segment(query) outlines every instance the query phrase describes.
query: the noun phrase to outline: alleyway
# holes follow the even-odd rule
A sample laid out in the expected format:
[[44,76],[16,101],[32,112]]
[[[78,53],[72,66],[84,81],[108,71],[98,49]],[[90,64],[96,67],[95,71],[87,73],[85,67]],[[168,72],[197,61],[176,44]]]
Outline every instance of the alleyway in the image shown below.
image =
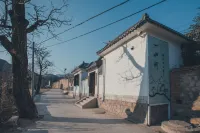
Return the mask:
[[130,123],[122,119],[106,114],[96,114],[91,110],[93,109],[82,110],[74,105],[74,99],[71,98],[62,94],[60,90],[56,89],[53,89],[45,93],[36,99],[36,103],[40,114],[45,116],[44,117],[44,118],[38,121],[27,129],[29,130],[23,133],[152,133],[151,129],[142,125],[138,125],[136,124]]

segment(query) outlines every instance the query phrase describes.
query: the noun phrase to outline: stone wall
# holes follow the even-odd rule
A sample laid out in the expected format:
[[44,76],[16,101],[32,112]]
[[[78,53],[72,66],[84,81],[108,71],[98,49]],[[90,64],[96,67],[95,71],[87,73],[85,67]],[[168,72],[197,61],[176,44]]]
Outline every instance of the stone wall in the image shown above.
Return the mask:
[[200,124],[200,66],[196,66],[192,67],[188,67],[177,69],[172,70],[171,75],[171,115],[172,119],[178,119],[185,120],[194,124]]
[[127,118],[129,120],[133,122],[140,123],[144,123],[146,124],[147,120],[146,122],[147,108],[147,103],[140,103],[136,101],[134,102],[129,102],[124,100],[118,99],[112,100],[114,99],[105,99],[103,102],[101,98],[98,98],[98,106],[105,109],[107,111],[114,114],[119,116],[123,118]]

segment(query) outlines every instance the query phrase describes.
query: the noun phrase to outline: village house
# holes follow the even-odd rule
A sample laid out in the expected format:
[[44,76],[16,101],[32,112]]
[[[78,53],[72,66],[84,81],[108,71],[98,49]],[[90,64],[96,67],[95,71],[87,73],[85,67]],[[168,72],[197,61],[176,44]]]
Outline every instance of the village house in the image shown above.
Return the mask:
[[100,57],[98,60],[91,63],[90,63],[86,69],[87,76],[83,77],[81,81],[81,88],[79,85],[79,93],[81,94],[80,101],[79,99],[76,103],[76,105],[82,108],[94,108],[98,107],[97,100],[98,95],[99,97],[99,90],[102,90],[98,87],[102,88],[102,84],[98,84],[101,83],[98,81],[102,81],[102,61]]
[[73,84],[74,82],[73,87],[73,91],[72,89],[73,93],[73,97],[80,99],[82,96],[81,97],[82,93],[82,81],[86,79],[88,74],[86,70],[89,66],[91,64],[83,62],[82,64],[81,64],[77,67],[71,72],[74,78],[72,79],[74,79]]
[[93,96],[98,97],[99,91],[98,93],[99,89],[99,76],[102,75],[102,61],[100,57],[97,61],[92,62],[88,68],[87,67],[88,77],[88,81],[89,85],[88,83],[89,91],[89,96]]
[[[144,14],[141,20],[110,42],[103,48],[96,53],[102,58],[103,63],[102,67],[103,71],[103,75],[99,77],[97,83],[100,86],[89,92],[93,95],[97,93],[98,99],[98,105],[108,111],[126,118],[131,121],[142,123],[149,125],[155,124],[165,120],[170,119],[170,86],[169,73],[171,69],[181,67],[183,63],[181,53],[181,44],[190,44],[192,41],[182,34],[150,18],[148,14]],[[91,70],[90,74],[90,78],[95,77]],[[89,85],[94,89],[94,83]]]

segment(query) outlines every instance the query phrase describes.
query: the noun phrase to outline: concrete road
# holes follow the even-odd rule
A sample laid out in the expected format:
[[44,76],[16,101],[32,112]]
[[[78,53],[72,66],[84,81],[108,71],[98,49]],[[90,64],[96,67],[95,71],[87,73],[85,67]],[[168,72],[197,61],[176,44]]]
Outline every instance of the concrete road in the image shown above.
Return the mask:
[[94,114],[94,111],[91,109],[85,109],[83,110],[79,108],[74,105],[75,100],[68,96],[62,94],[61,90],[57,89],[53,89],[36,98],[36,104],[38,108],[39,112],[39,114],[44,115],[44,118],[37,121],[35,123],[28,127],[27,131],[24,131],[24,133],[153,133],[152,129],[143,125],[138,124],[134,124],[112,115],[106,114]]

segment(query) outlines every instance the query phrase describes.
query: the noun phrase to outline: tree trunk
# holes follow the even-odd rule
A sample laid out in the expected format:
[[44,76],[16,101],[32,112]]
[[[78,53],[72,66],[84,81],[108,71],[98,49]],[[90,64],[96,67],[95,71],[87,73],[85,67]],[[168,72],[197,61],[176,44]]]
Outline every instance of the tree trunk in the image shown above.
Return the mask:
[[28,24],[27,20],[25,18],[25,5],[23,4],[19,4],[21,0],[13,0],[12,11],[10,13],[12,25],[12,41],[13,47],[16,52],[16,56],[12,55],[13,75],[13,92],[16,103],[17,109],[18,109],[19,117],[32,119],[37,117],[38,115],[37,109],[32,98],[31,97],[29,90],[28,81],[28,67],[27,48],[27,37],[26,28]]
[[36,94],[39,94],[40,92],[41,85],[42,79],[41,70],[40,72],[37,85]]
[[31,97],[28,85],[28,82],[27,75],[28,77],[27,68],[26,62],[28,61],[20,62],[18,59],[14,58],[13,59],[13,91],[19,115],[20,118],[27,118],[32,119],[37,117],[38,115],[37,109],[32,98]]

